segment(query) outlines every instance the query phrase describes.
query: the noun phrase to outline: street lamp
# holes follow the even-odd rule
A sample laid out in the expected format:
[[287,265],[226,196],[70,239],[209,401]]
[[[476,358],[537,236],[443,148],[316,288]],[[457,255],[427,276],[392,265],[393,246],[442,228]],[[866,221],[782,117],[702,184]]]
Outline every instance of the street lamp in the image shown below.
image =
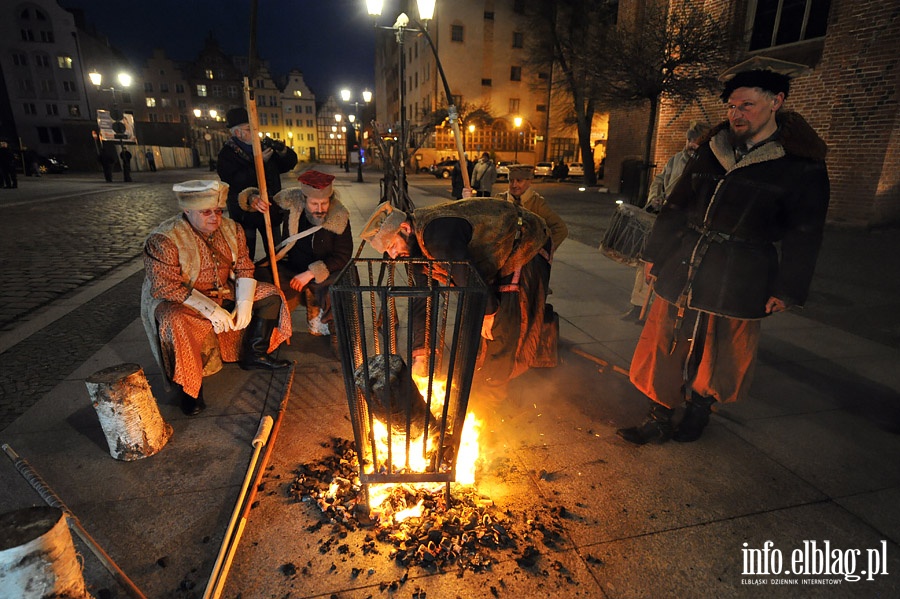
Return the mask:
[[[464,167],[464,159],[458,127],[456,107],[452,104],[453,98],[436,49],[427,31],[427,22],[433,18],[436,0],[417,0],[420,19],[426,24],[419,29],[409,28],[410,18],[404,13],[398,15],[393,26],[380,28],[394,31],[399,50],[398,86],[400,131],[398,152],[394,152],[391,165],[396,174],[386,172],[386,179],[391,178],[391,185],[384,185],[384,191],[391,197],[382,197],[382,201],[389,201],[401,210],[408,211],[413,207],[408,195],[405,170],[408,159],[409,134],[406,114],[405,63],[404,37],[406,32],[421,33],[426,39],[434,55],[436,64],[444,85],[445,91],[449,105],[448,110],[457,140],[461,163]],[[381,15],[384,4],[383,0],[366,0],[368,13],[375,18]],[[464,186],[469,187],[467,168],[462,168]],[[380,144],[382,138],[376,136]]]
[[[111,92],[113,101],[113,108],[109,111],[109,115],[113,122],[111,126],[114,133],[114,138],[119,140],[120,144],[120,155],[123,159],[123,179],[126,183],[131,181],[130,170],[130,164],[124,163],[125,158],[122,156],[125,154],[124,141],[127,135],[127,128],[124,122],[124,115],[119,109],[116,93],[117,89],[114,85],[107,88],[102,88],[103,75],[94,69],[88,75],[91,82],[98,91],[107,91]],[[118,72],[117,79],[120,89],[130,87],[132,80],[132,76],[126,72]]]
[[523,121],[522,117],[517,116],[513,118],[514,126],[516,131],[515,146],[515,152],[514,163],[518,164],[518,158],[517,160],[519,145],[519,138],[521,135],[521,131],[519,131]]
[[[355,113],[347,116],[355,135],[356,146],[358,150],[357,171],[357,182],[363,182],[362,165],[364,158],[364,152],[362,146],[361,131],[361,127],[356,115],[359,115],[359,100],[354,98],[353,102],[355,109]],[[340,95],[343,102],[347,103],[351,102],[352,93],[350,89],[345,88],[340,91]],[[368,104],[372,98],[372,94],[370,90],[365,90],[361,93],[364,104]],[[349,172],[349,158],[352,149],[351,147],[352,143],[351,138],[348,134],[347,139],[347,153],[348,157],[347,162],[347,172]]]
[[[206,130],[203,136],[206,143],[206,147],[208,160],[209,169],[210,171],[214,170],[210,143],[212,139],[212,136],[209,131],[209,122],[206,120],[205,127]],[[217,119],[218,113],[216,109],[209,109],[208,113],[209,119]],[[198,119],[203,118],[203,111],[196,107],[193,111],[194,116]]]

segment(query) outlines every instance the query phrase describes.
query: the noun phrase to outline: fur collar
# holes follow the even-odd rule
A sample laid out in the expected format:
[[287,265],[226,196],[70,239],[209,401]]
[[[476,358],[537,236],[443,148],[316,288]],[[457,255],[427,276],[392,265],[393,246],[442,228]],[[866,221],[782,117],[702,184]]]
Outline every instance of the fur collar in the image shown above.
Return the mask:
[[[790,111],[777,112],[776,118],[780,128],[780,133],[777,139],[750,153],[739,163],[740,167],[776,159],[786,155],[818,161],[824,160],[828,149],[825,143],[800,114]],[[723,167],[730,170],[736,166],[730,136],[728,121],[724,121],[712,129],[701,142],[709,141],[711,150]]]
[[[283,209],[290,212],[288,219],[289,233],[293,235],[299,232],[299,221],[306,205],[306,197],[298,187],[284,189],[273,197],[274,202]],[[337,190],[332,193],[329,209],[322,227],[326,230],[339,235],[345,230],[349,222],[349,212],[339,199],[339,194]]]

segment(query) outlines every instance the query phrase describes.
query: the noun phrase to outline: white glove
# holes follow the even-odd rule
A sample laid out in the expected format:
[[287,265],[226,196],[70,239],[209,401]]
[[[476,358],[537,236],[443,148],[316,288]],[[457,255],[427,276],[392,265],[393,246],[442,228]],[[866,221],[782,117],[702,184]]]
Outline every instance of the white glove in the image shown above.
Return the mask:
[[413,356],[413,361],[411,371],[412,376],[422,378],[428,377],[428,357],[425,353]]
[[194,309],[207,318],[212,323],[214,331],[218,334],[228,331],[233,330],[234,326],[231,315],[224,309],[209,298],[193,288],[190,295],[183,303]]
[[486,314],[483,320],[481,333],[482,337],[488,340],[493,340],[492,330],[494,321],[494,314]]
[[233,330],[241,330],[245,328],[249,325],[252,315],[252,309],[257,283],[256,279],[243,277],[236,280],[236,305],[232,315],[234,324]]
[[462,191],[462,199],[469,199],[473,197],[473,189],[470,187],[464,187]]

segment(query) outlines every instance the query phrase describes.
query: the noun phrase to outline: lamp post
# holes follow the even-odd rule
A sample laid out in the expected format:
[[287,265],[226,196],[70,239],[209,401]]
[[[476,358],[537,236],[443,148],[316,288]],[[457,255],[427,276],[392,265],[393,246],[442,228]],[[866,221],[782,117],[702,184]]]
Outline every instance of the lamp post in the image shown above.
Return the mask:
[[[114,138],[119,140],[120,148],[120,156],[125,154],[124,141],[127,136],[126,132],[127,128],[124,121],[124,115],[119,109],[116,93],[117,89],[114,85],[107,88],[102,88],[103,75],[94,69],[88,75],[91,82],[98,91],[107,91],[111,92],[113,101],[113,108],[109,111],[109,115],[113,122],[112,127],[114,134]],[[129,88],[132,82],[132,77],[128,72],[118,72],[117,79],[119,86],[119,92],[123,88]],[[130,171],[130,164],[123,164],[123,178],[125,182],[131,182]]]
[[[357,173],[357,182],[363,182],[362,167],[364,159],[364,153],[362,145],[361,132],[361,128],[359,120],[359,99],[354,99],[353,101],[355,112],[347,117],[355,133],[357,152],[358,150]],[[352,93],[350,89],[345,88],[340,91],[341,99],[346,103],[351,102]],[[372,98],[372,91],[365,90],[361,93],[364,104],[370,103]],[[348,165],[351,151],[351,146],[350,135],[347,139]]]
[[[340,113],[336,113],[334,116],[337,126],[332,128],[336,136],[337,141],[342,139],[341,133],[346,131],[345,127],[340,125],[343,119],[343,115]],[[349,165],[346,153],[346,148],[345,146],[344,158],[344,162],[345,172],[349,172]],[[340,149],[340,142],[338,141],[336,142],[338,150]],[[338,126],[340,126],[340,133],[338,130]]]
[[518,164],[518,158],[517,160],[519,145],[519,137],[521,136],[521,132],[519,129],[521,126],[523,121],[522,117],[516,116],[513,121],[516,132],[515,145],[515,152],[514,163]]
[[[206,146],[209,169],[211,171],[215,170],[213,167],[213,162],[210,143],[212,139],[212,135],[209,132],[209,123],[207,119],[205,123],[205,132],[203,136],[206,142]],[[201,118],[206,119],[201,109],[194,109],[193,112],[195,118],[199,119]],[[217,110],[211,108],[208,112],[209,119],[216,119],[218,115]]]
[[[437,68],[442,80],[448,103],[449,118],[455,134],[463,178],[465,188],[470,186],[458,123],[458,113],[436,48],[427,30],[427,22],[433,18],[436,0],[416,0],[420,18],[426,25],[418,29],[409,28],[410,18],[404,13],[398,15],[393,26],[380,28],[394,31],[399,50],[398,84],[400,137],[398,150],[391,159],[393,174],[386,170],[386,180],[390,174],[391,184],[384,187],[387,197],[382,197],[382,201],[389,201],[398,208],[405,211],[411,210],[413,206],[408,196],[405,170],[408,159],[409,135],[406,112],[404,36],[406,32],[420,33],[424,36],[434,56]],[[366,0],[367,10],[372,17],[381,16],[384,0]],[[382,143],[382,151],[387,154]],[[381,145],[382,141],[378,136],[378,141]]]

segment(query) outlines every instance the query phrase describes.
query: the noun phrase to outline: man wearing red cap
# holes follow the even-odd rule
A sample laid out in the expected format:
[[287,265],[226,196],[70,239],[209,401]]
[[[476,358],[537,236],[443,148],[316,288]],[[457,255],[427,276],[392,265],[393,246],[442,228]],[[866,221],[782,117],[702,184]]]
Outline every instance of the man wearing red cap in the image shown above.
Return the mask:
[[243,369],[274,369],[286,367],[289,363],[267,355],[292,335],[290,315],[274,286],[254,280],[254,266],[248,254],[242,228],[232,220],[222,217],[228,186],[217,181],[195,180],[177,184],[173,189],[183,212],[159,225],[147,238],[144,248],[145,279],[142,291],[141,317],[154,354],[166,379],[177,386],[182,410],[188,415],[195,415],[205,408],[202,386],[202,378],[217,372],[224,362],[239,362]]
[[[353,242],[348,211],[340,201],[333,184],[334,176],[314,170],[308,170],[299,177],[300,187],[284,189],[272,198],[276,205],[288,212],[288,236],[276,249],[280,282],[289,304],[294,305],[298,302],[306,305],[308,329],[311,334],[318,336],[331,334],[333,344],[337,338],[330,326],[333,321],[329,289],[339,273],[352,258]],[[245,210],[265,211],[267,207],[261,201],[255,188],[250,188],[239,194],[239,202]],[[261,267],[256,270],[260,280],[271,281],[271,269]]]
[[[226,113],[226,124],[232,135],[222,148],[217,157],[217,172],[221,180],[230,186],[227,202],[229,216],[243,227],[250,258],[254,260],[257,232],[258,230],[263,241],[263,247],[267,250],[265,221],[263,216],[257,212],[248,212],[240,208],[237,197],[240,192],[249,187],[259,187],[255,164],[253,159],[252,134],[247,111],[243,108],[233,108]],[[265,138],[261,147],[264,169],[267,194],[271,198],[282,189],[281,174],[287,172],[297,164],[298,160],[296,153],[282,142]],[[270,213],[274,243],[280,241],[280,226],[282,222],[282,211],[276,207]]]
[[[708,422],[713,403],[734,401],[747,395],[756,358],[761,318],[805,303],[821,242],[829,197],[829,183],[825,162],[826,144],[800,115],[782,109],[789,90],[790,78],[782,71],[759,67],[757,58],[748,69],[735,67],[736,74],[726,82],[721,98],[727,105],[727,120],[709,131],[662,207],[642,256],[657,294],[634,355],[630,372],[631,382],[654,402],[645,423],[616,431],[626,440],[636,444],[667,441],[692,442],[699,438]],[[684,416],[676,429],[672,422],[673,411],[686,403]]]

